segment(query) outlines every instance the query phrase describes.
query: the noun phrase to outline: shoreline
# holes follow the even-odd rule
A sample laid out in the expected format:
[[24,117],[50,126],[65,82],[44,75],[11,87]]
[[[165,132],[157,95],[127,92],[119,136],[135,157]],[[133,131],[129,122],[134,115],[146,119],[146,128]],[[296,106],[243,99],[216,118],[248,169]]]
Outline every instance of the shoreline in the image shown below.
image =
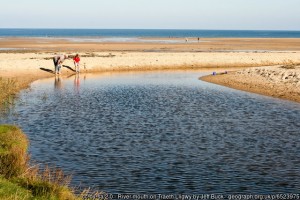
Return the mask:
[[[238,46],[234,46],[228,49],[219,49],[213,45],[205,47],[201,50],[195,50],[194,44],[168,44],[170,48],[162,49],[161,52],[146,52],[160,49],[164,44],[137,44],[100,44],[100,47],[95,50],[86,45],[76,44],[65,44],[66,46],[62,43],[57,46],[53,43],[47,44],[45,49],[40,49],[6,52],[0,50],[0,87],[3,79],[7,80],[12,79],[16,80],[16,85],[13,86],[8,84],[8,88],[13,87],[13,92],[7,95],[13,96],[19,93],[22,89],[30,87],[31,82],[45,78],[56,77],[52,72],[54,69],[52,58],[55,52],[70,54],[80,53],[82,62],[81,68],[83,71],[83,63],[87,68],[86,73],[109,72],[114,73],[122,71],[137,71],[141,70],[145,71],[162,70],[188,70],[211,69],[219,71],[227,71],[232,70],[237,71],[222,75],[201,77],[200,79],[209,82],[218,84],[237,89],[290,100],[300,103],[300,91],[291,89],[296,88],[300,88],[300,46],[290,48],[298,50],[287,50],[285,44],[281,43],[279,53],[277,47],[271,45],[261,46],[260,49],[269,49],[275,52],[234,52],[239,50]],[[63,64],[67,66],[62,69],[63,76],[74,74],[69,68],[74,68],[71,60],[66,60]],[[1,46],[2,40],[1,38],[0,43],[1,48],[12,48],[18,44],[18,40],[10,43],[10,47],[5,47]],[[32,41],[30,45],[21,42],[20,46],[30,47],[31,44],[34,49],[37,41]],[[269,67],[260,67],[267,65],[277,65]],[[244,44],[246,48],[252,48]],[[229,40],[226,45],[230,46]],[[110,46],[110,48],[104,47],[106,45]],[[101,49],[111,49],[105,51]],[[94,43],[92,46],[99,45]]]
[[[176,70],[214,69],[219,68],[220,70],[227,71],[231,70],[235,71],[241,68],[283,65],[287,63],[300,63],[300,38],[199,38],[209,42],[195,42],[197,38],[189,39],[194,42],[184,42],[186,38],[159,38],[151,37],[142,39],[149,40],[154,40],[154,42],[103,42],[87,41],[81,42],[63,39],[54,38],[2,37],[0,43],[0,77],[7,79],[12,79],[17,80],[16,91],[26,88],[34,81],[39,79],[52,77],[54,68],[52,58],[56,54],[62,53],[72,55],[78,53],[81,58],[81,71],[88,73],[130,71]],[[257,91],[253,89],[256,85],[244,87],[240,85],[244,85],[249,83],[234,83],[234,78],[231,73],[224,76],[217,76],[209,78],[201,78],[207,81],[246,91],[274,96],[263,90]],[[63,75],[72,75],[73,63],[70,58],[63,63],[67,67],[63,67],[62,71]],[[182,43],[156,43],[157,39],[162,40],[182,40]],[[236,76],[250,81],[258,77],[243,75]],[[261,84],[267,87],[269,83],[261,80]],[[217,77],[227,77],[222,79],[217,80]]]
[[245,69],[230,73],[226,74],[214,75],[210,75],[198,78],[201,80],[211,83],[228,87],[244,91],[258,94],[272,97],[281,99],[288,100],[300,103],[300,64],[298,63],[294,65],[272,66],[251,68]]

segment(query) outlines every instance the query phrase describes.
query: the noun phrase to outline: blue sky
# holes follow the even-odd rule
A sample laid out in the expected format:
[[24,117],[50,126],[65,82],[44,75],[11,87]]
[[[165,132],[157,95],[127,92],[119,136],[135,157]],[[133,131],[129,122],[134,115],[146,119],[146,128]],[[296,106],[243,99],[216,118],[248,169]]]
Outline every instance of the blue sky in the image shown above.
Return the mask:
[[170,29],[227,29],[250,30],[300,30],[300,0],[105,0],[85,0],[83,1],[75,0],[2,0],[0,10],[0,28],[113,28]]

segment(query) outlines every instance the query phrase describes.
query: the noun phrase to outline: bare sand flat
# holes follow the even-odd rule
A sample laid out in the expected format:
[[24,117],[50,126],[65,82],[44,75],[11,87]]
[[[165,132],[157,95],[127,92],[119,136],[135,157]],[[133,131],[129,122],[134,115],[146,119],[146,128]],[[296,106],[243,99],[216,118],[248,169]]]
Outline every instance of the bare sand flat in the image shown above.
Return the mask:
[[[53,52],[62,51],[106,51],[140,51],[147,52],[151,51],[176,52],[195,52],[202,51],[206,52],[215,51],[242,51],[240,50],[249,51],[300,51],[300,38],[222,38],[200,38],[200,42],[198,43],[196,38],[189,38],[188,42],[186,43],[184,38],[141,38],[150,42],[95,42],[98,41],[94,39],[86,40],[58,39],[52,38],[2,38],[0,41],[0,48],[10,48],[29,51],[55,51]],[[163,41],[175,40],[175,43],[167,43]]]
[[[292,62],[300,62],[300,52],[269,52],[263,53],[227,52],[95,52],[91,53],[87,52],[79,52],[81,59],[81,66],[82,72],[122,71],[127,70],[150,70],[173,69],[190,69],[213,68],[251,67],[257,66],[278,65],[282,64],[290,60]],[[52,59],[54,53],[43,52],[33,53],[22,53],[0,53],[0,73],[2,77],[21,77],[35,75],[43,76],[51,75],[51,70],[55,70]],[[75,67],[71,58],[63,63],[66,67],[64,68],[62,73],[67,74],[73,72],[69,69]],[[71,53],[70,55],[75,55],[75,53]],[[85,65],[86,70],[83,69]]]
[[276,66],[260,67],[250,68],[227,74],[211,76],[201,77],[202,80],[226,86],[237,89],[270,96],[295,101],[300,103],[300,65],[282,65]]
[[[159,70],[220,68],[220,70],[231,70],[250,67],[257,67],[256,70],[262,69],[261,66],[284,66],[288,63],[300,63],[300,39],[253,39],[237,38],[233,39],[211,38],[207,38],[201,39],[199,43],[190,39],[188,43],[157,43],[157,37],[154,42],[132,43],[128,43],[114,42],[110,43],[96,42],[76,42],[63,39],[31,38],[2,38],[0,41],[0,77],[13,78],[17,78],[21,82],[25,82],[29,83],[34,80],[41,78],[54,76],[53,72],[54,68],[52,58],[56,54],[62,53],[70,55],[80,54],[81,58],[81,69],[83,73],[96,72],[128,71],[137,70]],[[288,83],[275,82],[271,84],[265,80],[264,74],[260,74],[255,70],[248,72],[244,71],[221,76],[206,77],[204,80],[240,89],[298,101],[300,95],[296,92],[291,95],[274,95],[279,91],[269,89],[284,84],[282,91],[289,91],[296,86],[299,88],[299,79],[294,80],[295,86]],[[72,58],[63,62],[64,66],[62,70],[63,76],[67,76],[73,73],[72,69],[74,69]],[[280,75],[281,74],[291,69],[280,68]],[[298,68],[296,67],[296,74],[298,74]],[[260,89],[256,89],[264,87],[266,90]],[[254,82],[258,80],[262,80],[259,82]],[[250,83],[252,80],[255,84]],[[270,91],[274,91],[271,95]]]

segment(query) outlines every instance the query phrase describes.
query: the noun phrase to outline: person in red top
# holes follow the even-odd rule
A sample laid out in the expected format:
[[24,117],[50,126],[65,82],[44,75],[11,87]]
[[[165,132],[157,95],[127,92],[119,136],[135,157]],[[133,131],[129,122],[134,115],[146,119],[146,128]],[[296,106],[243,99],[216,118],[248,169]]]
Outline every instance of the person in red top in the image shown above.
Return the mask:
[[77,53],[73,59],[75,67],[76,74],[77,73],[81,72],[80,71],[80,67],[79,62],[80,62],[80,58],[78,54]]

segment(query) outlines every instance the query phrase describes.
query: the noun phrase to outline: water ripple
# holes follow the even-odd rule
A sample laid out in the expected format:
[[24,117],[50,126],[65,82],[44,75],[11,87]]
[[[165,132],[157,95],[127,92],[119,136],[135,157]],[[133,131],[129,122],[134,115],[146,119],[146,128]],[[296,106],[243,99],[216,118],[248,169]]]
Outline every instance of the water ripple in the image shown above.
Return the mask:
[[[9,116],[7,121],[18,123],[29,136],[31,143],[31,152],[34,159],[44,163],[52,163],[61,167],[66,171],[73,173],[73,184],[89,185],[110,192],[185,193],[216,193],[243,192],[247,193],[296,192],[300,187],[300,182],[296,177],[300,177],[300,108],[299,104],[242,92],[202,82],[197,80],[198,74],[194,72],[169,73],[127,74],[126,75],[81,79],[81,85],[72,84],[72,78],[63,80],[64,87],[60,89],[53,89],[53,83],[35,83],[31,92],[23,93],[20,98],[23,104],[15,107],[18,116]],[[46,100],[40,96],[45,93],[49,96]]]

